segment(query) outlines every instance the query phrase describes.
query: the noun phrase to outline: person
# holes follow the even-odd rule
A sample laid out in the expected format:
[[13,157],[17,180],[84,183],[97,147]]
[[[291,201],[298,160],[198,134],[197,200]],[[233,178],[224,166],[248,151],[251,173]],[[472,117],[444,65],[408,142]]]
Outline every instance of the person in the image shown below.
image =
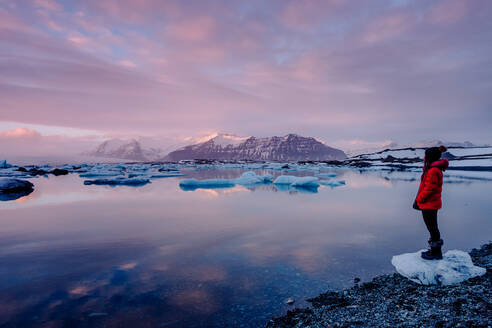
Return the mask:
[[420,184],[415,202],[416,208],[421,210],[424,222],[430,234],[430,239],[428,240],[429,248],[427,251],[421,253],[422,258],[428,260],[438,260],[442,259],[442,248],[443,244],[437,222],[437,215],[438,211],[442,206],[442,202],[441,197],[443,181],[443,172],[448,168],[449,164],[447,159],[441,159],[442,153],[447,151],[447,147],[442,146],[438,147],[432,147],[425,150],[423,171]]

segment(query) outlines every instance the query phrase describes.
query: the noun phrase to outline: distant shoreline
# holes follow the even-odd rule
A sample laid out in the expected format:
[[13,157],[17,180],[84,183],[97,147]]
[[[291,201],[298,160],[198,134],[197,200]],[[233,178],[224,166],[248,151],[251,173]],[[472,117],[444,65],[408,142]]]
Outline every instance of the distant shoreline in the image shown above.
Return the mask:
[[473,249],[470,254],[475,265],[487,268],[487,272],[484,276],[473,278],[459,284],[450,286],[423,286],[415,283],[397,274],[383,275],[375,277],[372,281],[337,292],[327,292],[308,300],[313,307],[302,309],[295,309],[280,317],[273,318],[266,324],[266,328],[279,328],[302,327],[309,328],[347,327],[489,327],[492,323],[492,243],[488,242],[479,249]]

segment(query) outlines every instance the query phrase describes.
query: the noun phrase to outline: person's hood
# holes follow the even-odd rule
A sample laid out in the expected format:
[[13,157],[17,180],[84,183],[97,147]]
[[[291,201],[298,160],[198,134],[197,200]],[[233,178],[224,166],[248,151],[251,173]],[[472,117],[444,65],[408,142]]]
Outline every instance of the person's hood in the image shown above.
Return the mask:
[[436,167],[444,171],[449,167],[449,163],[448,159],[441,159],[439,160],[434,162],[429,166],[432,167]]

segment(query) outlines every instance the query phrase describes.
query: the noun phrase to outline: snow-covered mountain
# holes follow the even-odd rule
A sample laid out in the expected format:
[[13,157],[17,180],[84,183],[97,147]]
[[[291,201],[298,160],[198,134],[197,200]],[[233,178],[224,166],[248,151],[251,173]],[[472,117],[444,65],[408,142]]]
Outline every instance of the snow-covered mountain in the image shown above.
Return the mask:
[[469,141],[459,142],[449,142],[437,140],[426,140],[422,141],[406,143],[398,143],[394,141],[390,141],[384,142],[379,145],[371,145],[370,147],[358,148],[349,148],[341,147],[349,157],[354,157],[359,155],[376,153],[381,152],[385,150],[393,150],[411,148],[422,148],[437,147],[441,145],[445,145],[447,147],[463,148],[482,147],[487,147],[490,145],[478,145],[473,143]]
[[345,153],[341,150],[330,147],[312,137],[303,137],[295,134],[291,134],[281,137],[274,136],[265,138],[247,137],[240,137],[224,134],[220,134],[204,142],[183,147],[168,154],[163,160],[168,161],[175,161],[191,159],[232,160],[259,160],[282,161],[319,160],[342,160],[346,158]]
[[95,156],[93,157],[112,158],[136,161],[152,161],[161,158],[164,154],[160,148],[146,148],[142,147],[141,143],[135,139],[128,140],[112,139],[102,142],[95,150],[84,153],[84,155]]

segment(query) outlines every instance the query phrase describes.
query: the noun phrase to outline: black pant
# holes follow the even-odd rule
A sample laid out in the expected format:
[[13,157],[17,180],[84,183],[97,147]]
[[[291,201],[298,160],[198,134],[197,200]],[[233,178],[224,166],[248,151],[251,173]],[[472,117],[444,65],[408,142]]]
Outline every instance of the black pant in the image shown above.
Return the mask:
[[422,212],[424,221],[427,228],[430,234],[430,237],[431,241],[436,241],[440,240],[440,233],[438,228],[437,219],[437,214],[438,210],[436,209],[423,209]]

